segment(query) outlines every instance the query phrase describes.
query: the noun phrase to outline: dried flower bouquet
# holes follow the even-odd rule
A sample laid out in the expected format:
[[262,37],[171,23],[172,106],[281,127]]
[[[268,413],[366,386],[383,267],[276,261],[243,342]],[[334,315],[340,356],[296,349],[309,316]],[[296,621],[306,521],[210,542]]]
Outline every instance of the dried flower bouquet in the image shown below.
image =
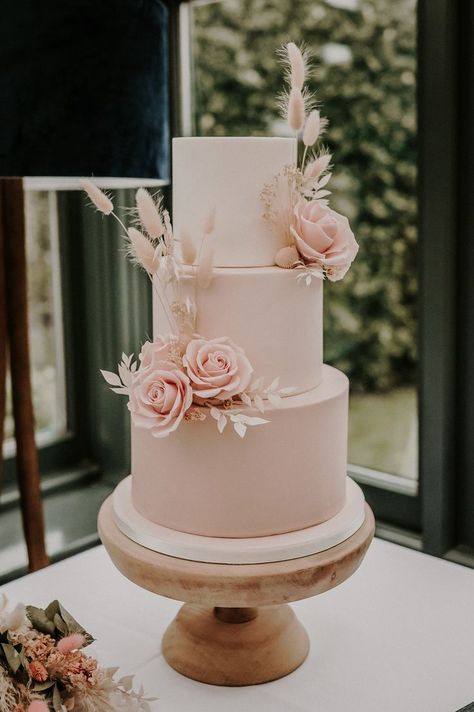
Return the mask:
[[149,703],[156,698],[145,698],[143,688],[133,691],[133,675],[114,680],[118,668],[101,668],[96,659],[84,653],[84,649],[94,640],[58,601],[51,602],[45,609],[19,604],[11,610],[8,609],[6,597],[2,596],[0,600],[0,712],[70,712],[150,712]]

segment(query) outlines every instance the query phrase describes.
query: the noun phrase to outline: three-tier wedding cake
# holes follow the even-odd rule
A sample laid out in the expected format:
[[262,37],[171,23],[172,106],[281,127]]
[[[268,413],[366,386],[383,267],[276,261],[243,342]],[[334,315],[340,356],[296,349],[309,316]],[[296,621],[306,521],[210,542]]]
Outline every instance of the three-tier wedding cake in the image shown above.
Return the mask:
[[[153,341],[144,343],[138,358],[123,355],[118,373],[102,372],[112,389],[129,397],[132,438],[132,473],[114,493],[114,516],[120,530],[142,545],[174,556],[212,562],[249,563],[281,560],[321,551],[349,538],[364,522],[364,503],[361,491],[347,476],[348,379],[342,372],[323,364],[323,282],[342,279],[359,249],[347,219],[328,207],[330,154],[314,149],[326,123],[316,108],[311,108],[303,88],[306,72],[305,59],[292,43],[286,47],[289,71],[288,124],[302,139],[302,159],[298,159],[298,138],[176,138],[173,142],[173,227],[166,209],[141,188],[137,194],[138,226],[126,229],[130,255],[145,269],[153,284]],[[115,215],[111,201],[89,182],[83,183],[91,198],[101,211]]]

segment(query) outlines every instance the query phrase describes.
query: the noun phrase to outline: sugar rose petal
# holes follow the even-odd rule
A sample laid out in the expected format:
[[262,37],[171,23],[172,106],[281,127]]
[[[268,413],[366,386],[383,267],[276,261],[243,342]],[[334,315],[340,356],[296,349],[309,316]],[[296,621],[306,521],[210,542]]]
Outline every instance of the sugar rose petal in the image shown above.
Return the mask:
[[332,209],[316,200],[299,202],[295,208],[296,225],[291,227],[291,231],[297,251],[306,264],[319,264],[324,270],[329,280],[336,281],[343,278],[347,272],[358,251],[358,245],[346,217],[342,216]]
[[177,428],[192,403],[193,393],[188,376],[172,362],[164,360],[160,361],[153,358],[148,362],[148,353],[144,368],[141,364],[138,370],[134,375],[130,389],[130,398],[128,406],[134,423],[137,427],[148,429],[154,437],[164,437]]
[[183,357],[183,364],[192,386],[195,402],[202,403],[207,400],[227,400],[243,392],[249,386],[253,369],[242,348],[238,347],[227,336],[208,340],[201,338],[196,338],[190,341]]

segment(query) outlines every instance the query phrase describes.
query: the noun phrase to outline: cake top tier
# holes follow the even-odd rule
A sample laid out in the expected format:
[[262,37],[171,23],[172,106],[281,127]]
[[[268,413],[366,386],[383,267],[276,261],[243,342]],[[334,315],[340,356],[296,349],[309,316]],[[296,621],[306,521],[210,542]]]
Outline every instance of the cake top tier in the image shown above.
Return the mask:
[[279,235],[262,218],[261,192],[266,184],[287,165],[293,165],[296,161],[296,140],[291,138],[237,137],[193,137],[173,139],[173,217],[175,233],[178,238],[183,230],[199,235],[208,214],[215,210],[215,222],[214,237],[215,243],[214,264],[218,267],[248,267],[273,265],[276,252],[284,246]]

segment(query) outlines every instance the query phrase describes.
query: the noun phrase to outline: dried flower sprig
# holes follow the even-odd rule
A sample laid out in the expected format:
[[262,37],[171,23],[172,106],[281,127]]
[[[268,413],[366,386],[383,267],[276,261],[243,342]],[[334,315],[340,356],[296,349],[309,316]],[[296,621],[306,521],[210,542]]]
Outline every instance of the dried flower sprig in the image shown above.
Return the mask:
[[160,195],[157,205],[149,192],[142,187],[137,190],[135,198],[138,213],[142,226],[152,240],[157,240],[162,237],[165,229],[161,217],[162,205],[162,199]]
[[196,277],[196,283],[200,288],[207,289],[211,284],[213,277],[214,261],[215,243],[213,238],[213,234],[215,229],[215,208],[212,208],[207,215],[204,222],[203,231],[199,253]]
[[113,203],[110,197],[103,191],[90,181],[86,179],[81,179],[80,183],[91,201],[98,211],[102,212],[105,215],[110,215],[113,211]]
[[101,668],[96,660],[83,650],[94,640],[58,601],[53,601],[44,609],[33,606],[18,606],[12,611],[8,611],[5,599],[0,607],[0,710],[7,712],[40,712],[74,710],[101,712],[122,709],[131,712],[150,712],[150,702],[156,698],[145,698],[143,687],[133,690],[133,676],[126,676],[116,681],[114,676],[118,668],[110,669]]

